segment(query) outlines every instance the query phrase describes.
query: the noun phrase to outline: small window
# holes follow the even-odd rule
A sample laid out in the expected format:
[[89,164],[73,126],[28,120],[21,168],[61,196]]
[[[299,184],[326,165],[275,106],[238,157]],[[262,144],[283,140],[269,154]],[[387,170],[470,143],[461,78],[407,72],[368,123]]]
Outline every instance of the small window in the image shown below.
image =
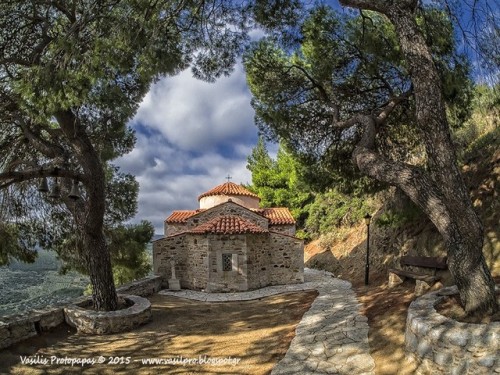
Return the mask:
[[223,254],[222,255],[222,270],[225,271],[232,271],[232,254],[229,254],[225,253]]

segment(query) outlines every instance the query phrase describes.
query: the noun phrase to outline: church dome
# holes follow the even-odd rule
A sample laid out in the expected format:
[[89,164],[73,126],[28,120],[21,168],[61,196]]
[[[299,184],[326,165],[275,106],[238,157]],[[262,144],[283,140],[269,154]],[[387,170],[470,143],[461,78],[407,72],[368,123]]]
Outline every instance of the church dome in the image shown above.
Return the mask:
[[229,181],[220,185],[219,185],[208,191],[200,195],[198,198],[200,205],[200,209],[207,209],[230,200],[247,208],[259,208],[260,198],[256,195],[241,185]]

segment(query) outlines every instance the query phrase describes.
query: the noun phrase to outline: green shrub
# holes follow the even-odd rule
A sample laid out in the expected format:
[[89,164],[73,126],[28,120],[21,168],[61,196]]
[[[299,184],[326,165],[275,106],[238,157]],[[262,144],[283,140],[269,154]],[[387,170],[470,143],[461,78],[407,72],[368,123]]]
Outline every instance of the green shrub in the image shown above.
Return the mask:
[[394,211],[396,210],[387,210],[378,216],[375,222],[377,226],[382,227],[396,228],[400,227],[417,220],[422,216],[422,211],[416,206],[412,203],[411,203],[403,209],[405,210]]
[[309,215],[306,221],[305,229],[315,237],[328,232],[334,231],[341,226],[352,226],[361,221],[366,214],[373,211],[374,207],[373,198],[366,196],[357,197],[344,194],[334,189],[325,193],[317,194],[314,201],[309,207]]

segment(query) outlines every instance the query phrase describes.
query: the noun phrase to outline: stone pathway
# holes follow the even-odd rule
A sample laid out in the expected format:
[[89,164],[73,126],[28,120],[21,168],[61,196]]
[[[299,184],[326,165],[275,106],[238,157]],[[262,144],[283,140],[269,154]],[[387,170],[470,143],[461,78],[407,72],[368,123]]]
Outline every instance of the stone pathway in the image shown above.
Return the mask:
[[255,291],[232,293],[209,293],[187,290],[176,291],[162,290],[159,294],[210,302],[220,302],[250,300],[288,292],[316,289],[319,294],[296,328],[296,334],[285,356],[272,370],[271,375],[296,375],[319,374],[362,375],[374,374],[375,363],[369,352],[367,318],[359,313],[359,304],[349,282],[335,278],[328,272],[309,269],[304,270],[305,283],[299,284],[266,287]]

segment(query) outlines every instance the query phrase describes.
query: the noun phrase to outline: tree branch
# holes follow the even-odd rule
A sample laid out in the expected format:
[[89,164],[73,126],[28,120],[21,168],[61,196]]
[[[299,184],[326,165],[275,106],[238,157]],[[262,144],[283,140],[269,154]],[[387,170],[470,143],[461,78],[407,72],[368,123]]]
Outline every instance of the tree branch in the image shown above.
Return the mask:
[[376,127],[379,116],[375,117],[367,115],[358,117],[358,121],[364,126],[364,132],[361,140],[355,148],[353,152],[353,161],[362,173],[378,180],[399,188],[408,195],[409,198],[423,210],[440,232],[446,231],[451,223],[449,210],[446,206],[438,188],[435,183],[424,171],[417,167],[412,165],[400,162],[394,161],[384,157],[375,151],[375,147]]
[[376,11],[382,13],[386,10],[389,5],[387,0],[339,0],[339,3],[343,6],[345,6],[362,10],[369,10]]
[[0,189],[3,189],[15,183],[18,183],[38,178],[49,177],[56,177],[69,178],[77,181],[84,182],[86,178],[82,175],[73,171],[57,167],[47,168],[36,168],[28,169],[21,171],[11,171],[0,173]]
[[34,148],[45,156],[49,158],[63,157],[65,152],[63,148],[52,143],[48,142],[39,135],[34,132],[21,120],[19,124],[23,131],[24,136],[28,139],[30,143]]
[[55,1],[51,4],[67,17],[69,21],[73,23],[76,22],[76,17],[74,13],[67,8],[66,7],[64,3],[65,2]]
[[339,3],[343,6],[345,6],[362,10],[370,10],[378,12],[383,14],[387,14],[392,10],[390,9],[396,6],[396,5],[400,8],[405,8],[415,10],[418,4],[418,0],[400,0],[396,1],[388,0],[339,0]]
[[381,112],[377,115],[376,120],[377,125],[382,125],[387,119],[389,115],[395,108],[398,104],[404,101],[405,101],[413,94],[412,89],[411,89],[396,97],[391,98],[388,102],[381,107]]
[[[375,125],[379,126],[383,124],[387,119],[389,115],[396,107],[400,103],[408,99],[412,95],[412,91],[411,89],[406,92],[398,96],[392,98],[378,110],[381,111],[377,114],[374,120],[375,121]],[[334,123],[335,128],[345,129],[353,126],[359,123],[364,123],[367,116],[371,118],[372,117],[367,115],[361,114],[357,114],[346,120],[342,121],[338,121]]]
[[335,123],[339,118],[339,109],[338,107],[329,96],[325,88],[312,77],[307,71],[307,70],[302,67],[295,64],[294,64],[289,67],[291,68],[295,68],[301,71],[305,76],[311,83],[313,86],[313,88],[317,88],[324,100],[330,104],[332,106],[333,110],[333,122]]
[[414,166],[407,164],[390,160],[383,157],[372,149],[361,146],[358,146],[353,153],[353,159],[361,172],[371,177],[399,188],[407,194],[410,199],[422,209],[441,233],[445,233],[451,224],[450,213],[444,202],[437,186],[424,171]]

